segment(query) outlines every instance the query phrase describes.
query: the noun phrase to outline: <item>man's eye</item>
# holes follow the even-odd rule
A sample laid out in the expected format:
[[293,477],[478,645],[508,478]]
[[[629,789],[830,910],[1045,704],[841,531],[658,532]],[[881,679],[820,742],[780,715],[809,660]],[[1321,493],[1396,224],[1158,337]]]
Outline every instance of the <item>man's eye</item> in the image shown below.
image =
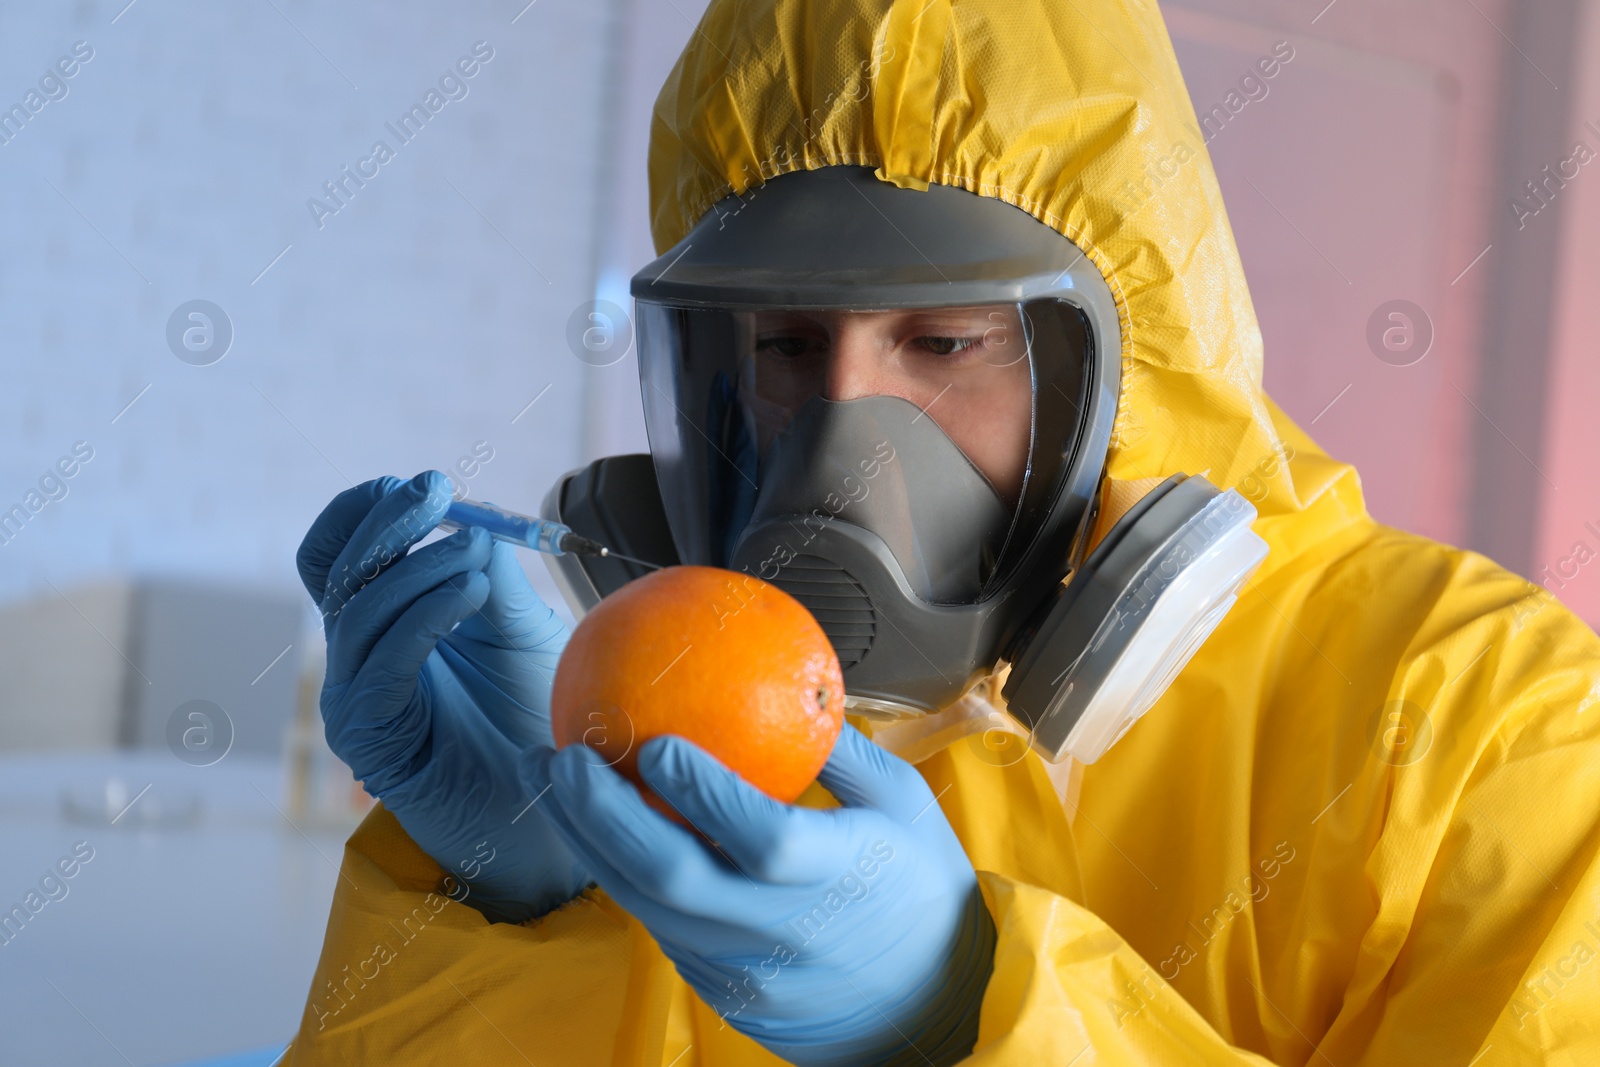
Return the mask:
[[939,336],[927,336],[918,338],[916,343],[930,353],[941,356],[956,354],[968,350],[977,343],[976,339]]
[[807,353],[812,348],[813,342],[809,337],[791,335],[762,338],[757,342],[757,348],[760,352],[785,358],[796,358]]

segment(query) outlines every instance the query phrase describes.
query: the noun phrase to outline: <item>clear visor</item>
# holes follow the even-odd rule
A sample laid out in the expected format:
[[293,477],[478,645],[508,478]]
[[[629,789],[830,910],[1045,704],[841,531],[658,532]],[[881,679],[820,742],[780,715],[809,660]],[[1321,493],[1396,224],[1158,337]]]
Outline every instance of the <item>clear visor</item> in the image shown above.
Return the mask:
[[1064,300],[1042,299],[1019,304],[870,311],[802,309],[736,310],[638,303],[641,373],[647,429],[674,538],[683,561],[737,569],[742,536],[753,525],[787,519],[802,538],[809,522],[849,522],[882,537],[916,594],[932,603],[971,603],[1003,580],[1009,562],[1024,550],[1060,484],[1079,434],[1090,339],[1084,314]]

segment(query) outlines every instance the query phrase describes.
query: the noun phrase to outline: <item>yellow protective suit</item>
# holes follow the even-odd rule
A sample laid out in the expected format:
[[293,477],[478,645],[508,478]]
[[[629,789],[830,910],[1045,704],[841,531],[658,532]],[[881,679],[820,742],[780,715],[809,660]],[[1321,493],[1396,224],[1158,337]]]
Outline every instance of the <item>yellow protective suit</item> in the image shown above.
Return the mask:
[[[868,164],[900,186],[946,183],[1012,202],[1077,242],[1108,278],[1122,315],[1124,380],[1109,468],[1114,487],[1184,470],[1239,489],[1256,503],[1271,555],[1235,608],[1148,716],[1095,766],[1053,776],[1034,754],[1009,765],[962,741],[919,763],[978,871],[999,939],[972,1064],[1595,1064],[1600,1052],[1600,640],[1545,593],[1480,557],[1375,524],[1365,513],[1357,472],[1322,452],[1263,395],[1260,335],[1204,145],[1155,0],[714,0],[656,105],[650,167],[656,247],[672,247],[712,203],[731,193],[759,196],[762,176],[835,164]],[[642,928],[597,890],[528,926],[495,925],[439,894],[441,872],[380,807],[349,840],[320,964],[289,1063],[731,1066],[778,1062],[696,1000]]]

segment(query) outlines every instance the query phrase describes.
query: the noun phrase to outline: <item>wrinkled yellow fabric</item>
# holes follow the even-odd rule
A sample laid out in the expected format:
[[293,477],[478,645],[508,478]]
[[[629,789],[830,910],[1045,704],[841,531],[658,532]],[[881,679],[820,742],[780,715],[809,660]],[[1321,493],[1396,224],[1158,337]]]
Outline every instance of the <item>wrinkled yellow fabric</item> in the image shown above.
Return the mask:
[[[949,183],[1015,204],[1074,240],[1107,276],[1122,315],[1124,379],[1108,474],[1120,483],[1199,471],[1251,498],[1272,553],[1236,607],[1152,711],[1068,791],[1034,754],[1008,764],[974,737],[919,764],[979,872],[999,940],[972,1064],[1593,1064],[1600,1052],[1600,640],[1546,594],[1480,557],[1377,525],[1366,514],[1355,470],[1325,455],[1263,395],[1260,337],[1215,180],[1161,19],[1153,0],[714,0],[656,104],[650,164],[655,242],[665,251],[724,195],[759,196],[763,176],[835,164],[869,165],[903,188]],[[496,926],[434,894],[440,873],[380,807],[351,839],[293,1064],[460,1062],[730,1067],[778,1062],[699,1004],[639,926],[597,890],[527,927]],[[377,944],[391,945],[389,962],[371,964]]]

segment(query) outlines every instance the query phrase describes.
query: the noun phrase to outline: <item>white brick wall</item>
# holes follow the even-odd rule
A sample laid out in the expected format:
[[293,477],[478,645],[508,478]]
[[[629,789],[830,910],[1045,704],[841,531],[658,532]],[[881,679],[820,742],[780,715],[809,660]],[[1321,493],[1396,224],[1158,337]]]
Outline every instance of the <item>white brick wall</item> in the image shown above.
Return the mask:
[[[0,107],[10,108],[79,40],[94,48],[60,100],[47,103],[0,151],[0,512],[19,502],[74,441],[90,441],[96,457],[0,551],[0,602],[129,572],[176,571],[275,585],[294,584],[293,549],[321,505],[352,481],[449,465],[483,439],[496,451],[471,491],[510,506],[535,508],[554,476],[580,462],[586,373],[592,375],[588,408],[610,412],[608,450],[641,447],[634,360],[591,372],[567,351],[567,316],[592,294],[595,256],[591,244],[608,5],[557,0],[485,0],[435,5],[289,0],[241,4],[84,1],[0,6]],[[225,359],[201,368],[177,360],[164,339],[169,313],[195,297],[221,305],[236,333]],[[481,39],[494,57],[409,145],[385,130]],[[319,230],[305,202],[384,138],[397,156]],[[643,196],[642,176],[628,176],[611,193]],[[547,384],[552,388],[513,426],[510,419]]]

